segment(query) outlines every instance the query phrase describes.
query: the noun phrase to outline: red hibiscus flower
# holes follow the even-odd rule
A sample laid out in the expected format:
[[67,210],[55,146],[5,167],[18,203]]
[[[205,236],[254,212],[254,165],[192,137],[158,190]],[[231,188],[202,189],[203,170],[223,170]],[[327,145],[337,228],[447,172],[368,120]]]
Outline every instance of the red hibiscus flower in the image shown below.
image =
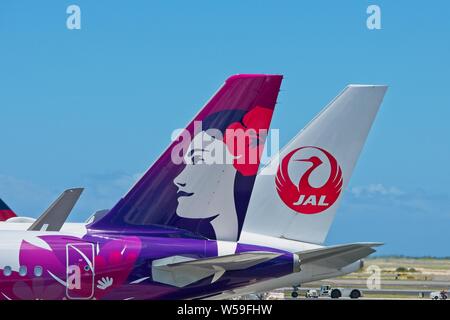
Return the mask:
[[230,153],[235,157],[233,163],[234,167],[244,176],[251,176],[256,175],[259,167],[261,157],[264,147],[265,140],[272,116],[273,110],[266,108],[257,106],[244,115],[242,122],[235,122],[229,125],[226,130],[224,140]]

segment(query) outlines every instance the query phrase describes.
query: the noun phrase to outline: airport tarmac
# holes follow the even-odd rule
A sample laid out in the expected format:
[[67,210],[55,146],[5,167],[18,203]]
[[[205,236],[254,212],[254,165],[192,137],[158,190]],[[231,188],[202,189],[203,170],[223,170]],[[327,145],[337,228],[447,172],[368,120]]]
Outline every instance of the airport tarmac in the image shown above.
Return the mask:
[[[343,277],[315,282],[307,283],[298,288],[299,298],[292,298],[291,295],[293,288],[284,288],[273,291],[266,297],[269,299],[306,300],[313,300],[316,298],[305,298],[306,291],[310,289],[319,290],[322,285],[329,285],[333,288],[354,288],[360,290],[364,296],[359,299],[370,300],[378,300],[382,299],[393,300],[429,300],[431,292],[446,290],[450,290],[450,259],[416,258],[382,257],[384,258],[370,258],[365,261],[365,267],[361,270]],[[374,274],[369,271],[375,268],[379,271],[379,287],[368,289],[368,279]],[[328,297],[321,297],[317,299],[331,299]],[[339,298],[343,300],[347,300],[350,298]]]

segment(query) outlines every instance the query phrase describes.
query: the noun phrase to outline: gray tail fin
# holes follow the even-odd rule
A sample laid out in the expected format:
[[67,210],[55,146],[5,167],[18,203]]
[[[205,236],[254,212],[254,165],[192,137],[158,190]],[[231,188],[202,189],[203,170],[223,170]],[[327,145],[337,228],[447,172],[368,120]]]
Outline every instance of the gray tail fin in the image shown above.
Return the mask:
[[67,219],[72,210],[79,198],[84,189],[82,188],[76,188],[72,189],[69,189],[63,192],[50,206],[29,228],[28,231],[59,231]]

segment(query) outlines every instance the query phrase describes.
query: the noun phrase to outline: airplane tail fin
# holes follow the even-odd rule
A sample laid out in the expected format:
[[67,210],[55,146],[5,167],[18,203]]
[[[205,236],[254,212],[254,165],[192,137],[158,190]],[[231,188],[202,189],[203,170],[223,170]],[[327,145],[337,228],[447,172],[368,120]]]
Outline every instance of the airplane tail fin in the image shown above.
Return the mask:
[[359,85],[350,85],[340,94],[321,112],[291,141],[280,152],[279,157],[274,158],[266,167],[262,169],[256,180],[243,231],[246,236],[259,235],[317,244],[322,244],[325,240],[343,194],[377,113],[387,90],[387,86]]
[[186,128],[123,198],[103,217],[88,227],[92,229],[126,229],[156,225],[187,230],[210,239],[236,241],[239,237],[258,168],[282,79],[281,75],[237,75],[229,78]]
[[0,201],[0,221],[5,221],[9,219],[17,216],[8,206],[1,198]]
[[66,221],[68,217],[79,198],[84,189],[82,188],[72,188],[64,191],[50,206],[28,229],[28,231],[60,231],[63,225]]

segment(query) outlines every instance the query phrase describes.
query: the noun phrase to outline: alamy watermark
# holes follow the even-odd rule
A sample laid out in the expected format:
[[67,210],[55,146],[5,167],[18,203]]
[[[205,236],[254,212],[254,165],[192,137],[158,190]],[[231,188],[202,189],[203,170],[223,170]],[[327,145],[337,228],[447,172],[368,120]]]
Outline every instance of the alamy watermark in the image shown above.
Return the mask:
[[[369,16],[368,16],[366,21],[366,25],[369,30],[379,30],[382,28],[381,21],[381,6],[373,4],[367,7],[366,12]],[[81,7],[75,4],[72,4],[67,7],[66,12],[69,15],[66,20],[66,25],[67,29],[72,30],[81,30]]]
[[70,15],[66,18],[66,25],[67,29],[72,30],[80,30],[81,28],[81,10],[79,6],[74,4],[67,6],[66,13]]
[[369,290],[380,290],[381,288],[381,269],[379,266],[375,265],[370,265],[367,269],[367,270],[370,274],[368,278],[367,277],[366,285]]
[[367,7],[366,13],[369,15],[366,21],[366,25],[369,30],[379,30],[382,28],[381,23],[381,10],[380,6],[376,5],[371,5]]

